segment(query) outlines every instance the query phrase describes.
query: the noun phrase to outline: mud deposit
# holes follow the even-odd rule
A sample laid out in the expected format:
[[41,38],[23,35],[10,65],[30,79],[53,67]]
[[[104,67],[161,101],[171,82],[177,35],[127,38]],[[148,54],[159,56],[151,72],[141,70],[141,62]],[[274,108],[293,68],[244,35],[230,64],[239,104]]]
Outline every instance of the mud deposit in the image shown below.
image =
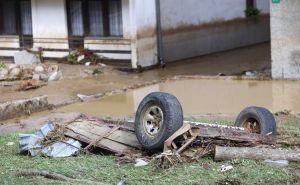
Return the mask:
[[123,94],[119,94],[107,97],[99,101],[93,102],[79,103],[67,106],[57,110],[59,112],[81,112],[95,116],[108,116],[108,115],[121,117],[124,116],[133,115],[142,99],[150,92],[161,91],[171,93],[177,96],[183,107],[184,113],[186,116],[206,114],[218,114],[220,113],[235,116],[244,108],[252,105],[265,107],[274,112],[285,110],[290,110],[296,114],[300,114],[300,82],[292,81],[251,81],[229,80],[216,80],[194,79],[192,80],[185,80],[171,81],[134,90]]

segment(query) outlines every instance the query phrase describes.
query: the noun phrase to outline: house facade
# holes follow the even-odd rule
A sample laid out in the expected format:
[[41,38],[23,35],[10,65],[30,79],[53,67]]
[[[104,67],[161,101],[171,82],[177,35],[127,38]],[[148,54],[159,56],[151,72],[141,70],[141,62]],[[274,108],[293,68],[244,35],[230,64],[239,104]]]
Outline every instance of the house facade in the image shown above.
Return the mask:
[[[78,48],[86,48],[103,57],[120,62],[132,68],[153,66],[161,63],[175,61],[211,53],[254,44],[270,40],[269,9],[269,0],[148,0],[9,0],[0,0],[0,57],[12,57],[14,53],[24,48],[43,48],[43,58],[65,58],[71,49]],[[259,19],[255,21],[246,17],[245,11],[249,6],[259,9],[261,13]]]

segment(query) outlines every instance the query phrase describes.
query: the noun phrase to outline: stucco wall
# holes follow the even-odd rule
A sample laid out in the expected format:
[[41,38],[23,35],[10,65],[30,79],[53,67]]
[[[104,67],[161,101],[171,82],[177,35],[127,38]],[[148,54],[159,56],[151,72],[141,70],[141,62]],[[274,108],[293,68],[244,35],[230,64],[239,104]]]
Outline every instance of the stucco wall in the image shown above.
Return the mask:
[[138,66],[145,67],[157,64],[157,46],[156,23],[156,7],[155,0],[130,0],[130,10],[131,28],[132,38],[131,36],[132,44],[132,67],[137,68]]
[[272,75],[274,79],[300,79],[300,0],[285,0],[278,4],[271,4],[271,34],[272,56]]
[[65,0],[32,0],[32,14],[33,34],[34,38],[65,38],[65,40],[68,36],[68,34],[66,12]]
[[[164,48],[166,61],[174,61],[198,56],[211,53],[235,48],[258,43],[270,40],[270,34],[269,17],[265,15],[262,15],[261,20],[257,22],[245,18],[246,0],[217,0],[188,0],[184,1],[178,0],[161,0],[162,23]],[[257,0],[256,3],[257,8],[260,9],[263,14],[268,14],[269,10],[269,0]]]
[[265,14],[269,14],[270,12],[270,0],[256,0],[256,6],[261,12],[261,13]]
[[[34,47],[40,47],[48,49],[69,49],[68,38],[68,33],[66,11],[66,5],[65,0],[31,0],[32,12],[32,22]],[[68,51],[44,51],[42,56],[49,58],[60,58],[64,57],[68,55]]]

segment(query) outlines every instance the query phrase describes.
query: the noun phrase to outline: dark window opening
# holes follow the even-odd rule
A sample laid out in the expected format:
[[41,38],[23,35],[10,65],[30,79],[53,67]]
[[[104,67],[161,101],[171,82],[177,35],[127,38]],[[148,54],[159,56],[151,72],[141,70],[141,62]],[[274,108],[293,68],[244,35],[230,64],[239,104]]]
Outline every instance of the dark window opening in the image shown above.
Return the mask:
[[29,0],[9,0],[11,1],[4,0],[0,0],[0,35],[12,35],[19,36],[20,40],[20,43],[21,47],[32,47],[33,42],[32,41],[32,20],[31,5],[31,1]]
[[122,11],[121,0],[68,0],[67,7],[68,17],[69,39],[69,44],[71,48],[83,47],[83,41],[84,37],[93,37],[97,38],[106,37],[123,37]]
[[255,0],[246,0],[247,9],[248,8],[255,8]]
[[5,0],[0,0],[0,34],[3,35],[18,35],[17,26],[17,5],[16,1],[12,0],[9,1]]

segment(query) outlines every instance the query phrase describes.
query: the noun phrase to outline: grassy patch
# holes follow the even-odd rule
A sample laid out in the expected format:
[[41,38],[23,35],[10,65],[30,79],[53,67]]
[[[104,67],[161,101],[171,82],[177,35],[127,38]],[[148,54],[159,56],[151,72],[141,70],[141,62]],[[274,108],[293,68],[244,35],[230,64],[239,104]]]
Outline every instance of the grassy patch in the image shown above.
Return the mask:
[[[227,182],[238,182],[242,184],[271,184],[290,181],[298,177],[291,171],[297,166],[293,164],[288,168],[276,168],[267,166],[258,161],[244,160],[236,160],[219,163],[213,162],[211,158],[207,158],[203,159],[199,162],[184,164],[166,170],[158,169],[151,165],[137,168],[132,164],[118,164],[115,157],[111,156],[81,155],[77,157],[63,158],[51,158],[23,156],[19,154],[17,134],[0,137],[0,180],[1,184],[68,184],[62,182],[46,179],[41,177],[31,178],[23,178],[15,177],[14,174],[17,170],[24,170],[28,169],[45,170],[55,172],[79,179],[87,179],[97,181],[101,181],[110,184],[115,184],[122,179],[128,184],[199,184],[211,184]],[[224,173],[220,173],[219,169],[222,164],[229,164],[233,165],[234,169]],[[5,145],[10,142],[16,143],[11,146]]]

